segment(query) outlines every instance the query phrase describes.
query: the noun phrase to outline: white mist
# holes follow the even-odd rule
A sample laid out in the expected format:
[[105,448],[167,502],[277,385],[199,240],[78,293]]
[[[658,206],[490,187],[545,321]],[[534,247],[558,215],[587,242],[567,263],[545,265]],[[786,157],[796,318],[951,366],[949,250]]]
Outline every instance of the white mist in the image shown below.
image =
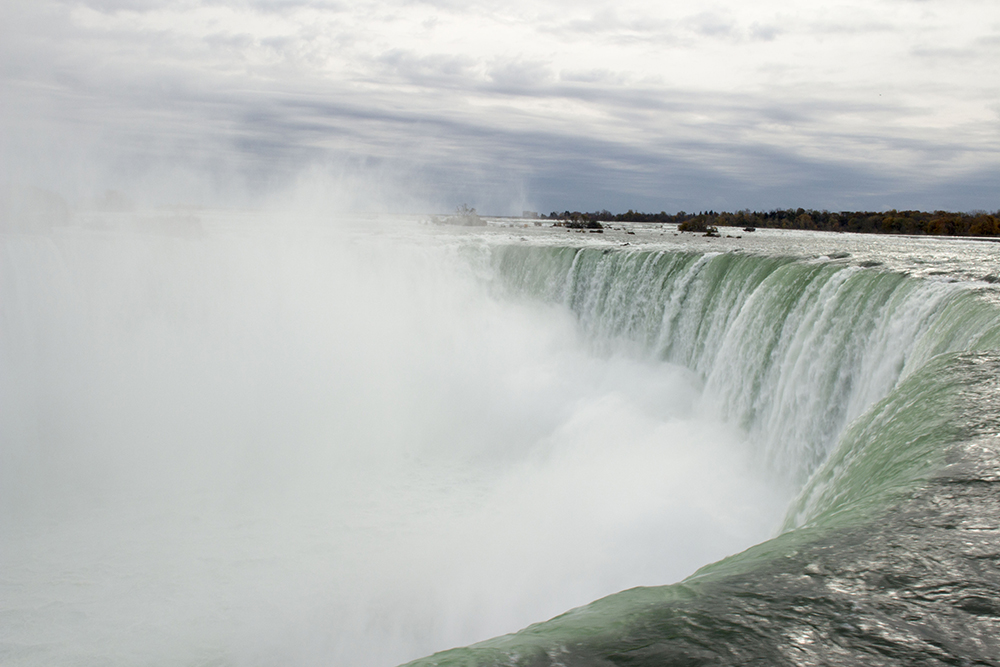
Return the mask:
[[767,538],[781,518],[785,500],[753,473],[736,431],[698,414],[699,387],[687,370],[593,352],[560,308],[497,300],[465,259],[462,240],[423,234],[413,226],[318,228],[243,224],[239,219],[203,217],[202,226],[164,223],[152,231],[127,217],[103,229],[59,228],[47,233],[0,233],[0,601],[0,662],[7,664],[206,665],[389,665],[510,631],[630,586],[672,583],[707,563]]

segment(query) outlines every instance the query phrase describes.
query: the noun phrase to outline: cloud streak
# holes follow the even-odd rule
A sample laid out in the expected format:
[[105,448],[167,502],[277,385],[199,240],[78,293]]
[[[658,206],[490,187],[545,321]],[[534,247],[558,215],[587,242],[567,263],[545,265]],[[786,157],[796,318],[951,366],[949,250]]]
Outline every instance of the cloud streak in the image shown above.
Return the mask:
[[155,191],[156,174],[185,169],[209,183],[196,195],[204,199],[260,193],[319,165],[393,172],[427,190],[428,205],[459,197],[506,210],[523,205],[539,209],[629,206],[698,208],[791,205],[849,208],[864,206],[995,208],[993,188],[982,186],[1000,165],[1000,137],[995,100],[1000,98],[1000,10],[978,2],[815,3],[792,11],[782,2],[721,3],[697,14],[678,2],[655,7],[625,1],[611,11],[599,3],[524,3],[373,2],[345,4],[319,1],[138,3],[125,0],[66,0],[31,4],[8,2],[0,35],[0,118],[5,126],[1,179],[79,190],[130,185]]

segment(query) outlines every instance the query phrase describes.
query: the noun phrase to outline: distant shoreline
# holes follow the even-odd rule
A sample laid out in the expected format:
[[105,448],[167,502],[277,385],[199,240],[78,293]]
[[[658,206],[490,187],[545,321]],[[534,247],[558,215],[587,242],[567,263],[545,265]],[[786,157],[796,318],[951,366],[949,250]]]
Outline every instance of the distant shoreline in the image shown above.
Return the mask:
[[625,213],[614,214],[606,210],[591,212],[568,211],[528,216],[533,218],[576,223],[630,222],[635,223],[668,223],[680,225],[684,231],[705,232],[714,227],[797,229],[820,231],[931,236],[1000,237],[1000,210],[991,213],[986,211],[962,212],[936,211],[849,211],[833,212],[799,208],[762,211],[717,212],[712,210],[696,213],[645,213],[629,210]]

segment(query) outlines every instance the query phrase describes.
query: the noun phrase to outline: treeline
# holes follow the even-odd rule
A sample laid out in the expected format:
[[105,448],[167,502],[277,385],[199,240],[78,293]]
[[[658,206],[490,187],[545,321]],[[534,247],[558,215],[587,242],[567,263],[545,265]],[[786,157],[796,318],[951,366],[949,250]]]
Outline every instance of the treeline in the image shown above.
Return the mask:
[[942,211],[896,211],[872,212],[868,211],[842,212],[819,211],[799,208],[763,212],[744,210],[733,213],[710,211],[695,213],[679,212],[675,214],[637,212],[630,209],[626,213],[614,214],[606,210],[594,212],[554,212],[542,218],[580,223],[595,222],[626,222],[675,223],[693,231],[702,231],[715,226],[797,229],[845,232],[915,234],[967,236],[1000,236],[1000,211],[992,213],[980,211],[966,213]]

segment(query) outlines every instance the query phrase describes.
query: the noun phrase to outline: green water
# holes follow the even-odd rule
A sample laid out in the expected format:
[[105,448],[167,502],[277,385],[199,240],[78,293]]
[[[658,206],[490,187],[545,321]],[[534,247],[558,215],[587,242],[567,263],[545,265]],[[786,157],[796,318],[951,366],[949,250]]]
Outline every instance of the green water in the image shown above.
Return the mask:
[[[997,372],[1000,365],[1000,315],[987,288],[958,281],[937,281],[857,264],[738,253],[704,254],[686,251],[520,246],[493,248],[496,289],[509,298],[539,299],[569,308],[598,349],[631,353],[684,365],[696,373],[704,385],[703,407],[740,426],[763,464],[801,488],[778,537],[700,570],[680,584],[624,591],[517,633],[412,663],[416,665],[567,665],[771,664],[855,664],[866,656],[876,664],[961,664],[995,651],[990,606],[975,602],[1000,592],[1000,568],[975,569],[950,532],[972,520],[934,522],[938,513],[980,517],[969,534],[1000,552],[1000,511],[964,500],[1000,477]],[[957,579],[944,593],[922,593],[932,582]],[[937,481],[958,460],[965,466],[956,480]],[[925,612],[941,619],[932,630],[922,625]],[[958,636],[967,627],[973,645]]]

